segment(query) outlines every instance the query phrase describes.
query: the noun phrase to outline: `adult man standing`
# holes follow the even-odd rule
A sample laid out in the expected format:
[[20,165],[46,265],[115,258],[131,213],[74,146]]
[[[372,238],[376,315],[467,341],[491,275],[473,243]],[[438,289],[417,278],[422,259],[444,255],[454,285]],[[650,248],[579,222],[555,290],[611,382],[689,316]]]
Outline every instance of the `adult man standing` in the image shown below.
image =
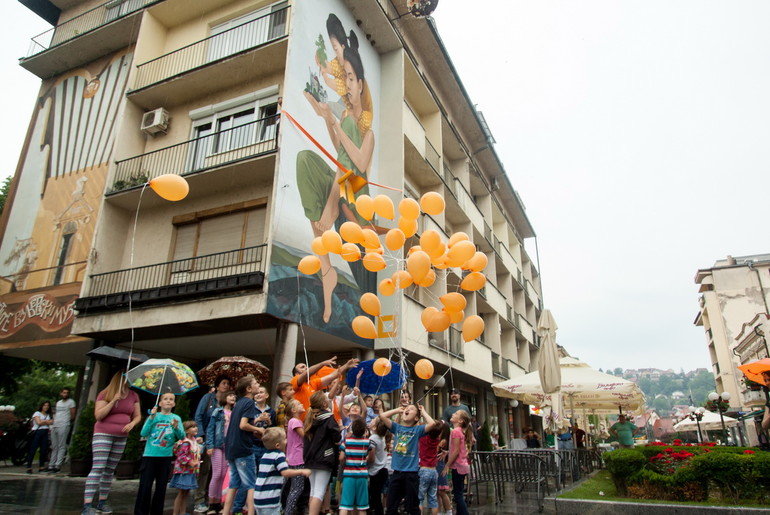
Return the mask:
[[580,429],[577,422],[574,422],[572,428],[572,432],[574,436],[576,446],[579,450],[586,447],[586,432],[582,429]]
[[[205,435],[212,413],[218,406],[218,397],[231,389],[230,379],[226,376],[222,375],[216,377],[214,384],[215,388],[215,392],[209,392],[202,397],[197,407],[194,418],[198,429],[197,442],[202,445],[205,441]],[[198,479],[198,487],[194,495],[194,511],[201,513],[208,511],[207,496],[212,470],[210,464],[210,457],[206,454],[204,446],[201,446],[201,450],[200,469]]]
[[76,411],[76,404],[74,400],[70,398],[70,389],[66,387],[60,391],[60,399],[55,406],[54,420],[51,432],[52,449],[49,468],[49,472],[56,473],[60,472],[65,459],[67,443],[67,439],[69,434],[72,422],[74,420]]
[[457,388],[452,388],[450,391],[450,405],[446,407],[443,413],[443,419],[449,424],[451,418],[454,413],[460,410],[464,410],[471,416],[471,412],[468,406],[460,403],[460,390]]
[[617,436],[621,448],[634,448],[634,434],[638,431],[638,427],[626,419],[625,415],[620,414],[617,423],[610,427],[610,432]]

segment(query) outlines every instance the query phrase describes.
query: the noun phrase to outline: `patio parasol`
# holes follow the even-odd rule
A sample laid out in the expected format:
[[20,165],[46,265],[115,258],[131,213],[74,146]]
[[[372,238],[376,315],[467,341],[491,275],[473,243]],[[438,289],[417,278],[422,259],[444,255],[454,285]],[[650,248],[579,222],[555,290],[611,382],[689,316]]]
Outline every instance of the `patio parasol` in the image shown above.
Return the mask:
[[260,384],[267,383],[270,373],[269,369],[260,362],[241,356],[229,356],[220,358],[198,371],[198,376],[203,384],[213,385],[217,377],[222,375],[227,377],[233,386],[237,380],[249,374],[253,375]]
[[198,387],[198,383],[192,370],[185,364],[169,359],[149,359],[141,364],[127,371],[126,378],[130,386],[159,396],[164,393],[172,393],[176,395],[182,395]]
[[741,370],[748,379],[752,381],[766,386],[770,386],[770,377],[765,377],[765,373],[770,374],[770,358],[764,358],[757,361],[743,365],[739,365],[737,368]]
[[360,392],[367,395],[378,395],[387,392],[391,392],[402,387],[408,377],[408,371],[397,362],[391,362],[391,371],[386,375],[381,377],[375,374],[373,370],[373,365],[376,360],[373,359],[361,362],[355,367],[351,368],[347,373],[346,378],[347,384],[352,385],[356,385],[356,377],[360,369],[364,369],[359,385]]
[[[704,412],[703,417],[699,422],[701,430],[705,431],[710,430],[714,431],[718,430],[722,430],[722,426],[719,414],[708,410]],[[694,420],[686,418],[673,426],[674,431],[698,431],[698,423]],[[738,425],[738,420],[727,416],[723,416],[725,425],[727,427],[732,427]]]
[[537,333],[541,340],[541,348],[538,367],[541,390],[549,397],[541,404],[545,409],[545,418],[549,428],[555,432],[564,426],[560,392],[561,388],[561,371],[555,333],[558,328],[550,310],[544,309],[537,324]]

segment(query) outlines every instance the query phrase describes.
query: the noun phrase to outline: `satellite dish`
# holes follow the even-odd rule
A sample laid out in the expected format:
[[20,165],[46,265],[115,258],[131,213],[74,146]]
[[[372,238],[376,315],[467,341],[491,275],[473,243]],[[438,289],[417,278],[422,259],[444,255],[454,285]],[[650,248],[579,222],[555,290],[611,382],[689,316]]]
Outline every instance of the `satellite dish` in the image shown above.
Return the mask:
[[413,16],[418,17],[429,16],[436,8],[439,0],[407,0],[407,7],[409,11]]

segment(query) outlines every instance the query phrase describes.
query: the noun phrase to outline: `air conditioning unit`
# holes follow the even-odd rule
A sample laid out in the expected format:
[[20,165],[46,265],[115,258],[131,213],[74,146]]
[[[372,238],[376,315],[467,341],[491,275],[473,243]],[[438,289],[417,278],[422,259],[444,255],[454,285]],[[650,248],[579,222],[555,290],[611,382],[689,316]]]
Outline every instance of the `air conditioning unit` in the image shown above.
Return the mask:
[[146,112],[143,116],[140,129],[146,134],[153,136],[159,133],[166,134],[170,120],[169,112],[161,107],[152,111]]

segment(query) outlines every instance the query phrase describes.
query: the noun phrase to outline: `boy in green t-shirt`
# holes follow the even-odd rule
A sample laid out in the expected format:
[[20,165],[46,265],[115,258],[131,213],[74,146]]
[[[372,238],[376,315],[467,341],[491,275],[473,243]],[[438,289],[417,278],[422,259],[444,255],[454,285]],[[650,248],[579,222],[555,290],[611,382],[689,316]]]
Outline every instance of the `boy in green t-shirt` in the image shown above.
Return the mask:
[[[135,505],[135,514],[140,515],[151,514],[162,514],[166,489],[168,483],[173,453],[174,442],[185,438],[181,417],[170,412],[175,405],[175,396],[171,393],[164,393],[159,400],[158,405],[153,408],[142,429],[140,434],[147,439],[141,466],[140,482]],[[153,482],[157,483],[154,495],[152,495]]]

